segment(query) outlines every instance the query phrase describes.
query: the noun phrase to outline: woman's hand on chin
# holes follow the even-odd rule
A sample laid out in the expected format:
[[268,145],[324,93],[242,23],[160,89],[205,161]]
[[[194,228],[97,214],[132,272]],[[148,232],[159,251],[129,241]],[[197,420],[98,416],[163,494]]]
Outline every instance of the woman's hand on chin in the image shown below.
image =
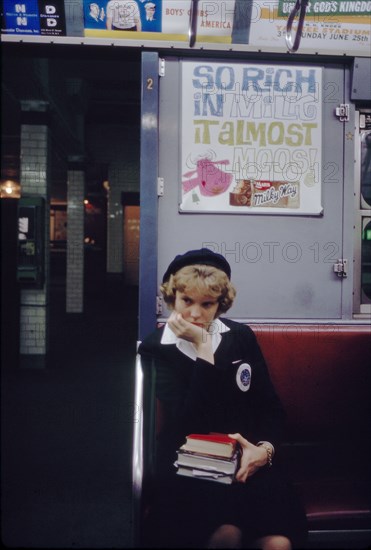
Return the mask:
[[204,328],[202,324],[198,324],[192,323],[184,319],[180,313],[173,311],[170,316],[168,320],[169,326],[176,336],[192,343],[197,346],[203,343],[206,339],[207,332]]
[[169,326],[176,336],[192,343],[196,349],[197,357],[201,358],[214,365],[214,357],[212,349],[212,338],[205,327],[202,325],[192,323],[184,319],[180,313],[173,311],[168,320]]

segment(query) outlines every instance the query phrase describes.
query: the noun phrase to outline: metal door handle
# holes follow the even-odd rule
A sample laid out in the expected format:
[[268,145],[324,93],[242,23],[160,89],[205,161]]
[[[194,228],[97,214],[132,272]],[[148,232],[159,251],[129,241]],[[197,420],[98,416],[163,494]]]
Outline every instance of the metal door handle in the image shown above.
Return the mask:
[[[290,52],[296,52],[298,49],[300,44],[302,31],[305,17],[308,0],[296,0],[295,5],[290,14],[287,22],[285,40],[286,38],[286,44]],[[295,18],[299,13],[299,19],[298,26],[294,41],[292,35],[292,25]]]
[[192,0],[191,3],[190,15],[189,24],[189,47],[193,47],[196,41],[197,30],[197,26],[198,4],[198,0]]

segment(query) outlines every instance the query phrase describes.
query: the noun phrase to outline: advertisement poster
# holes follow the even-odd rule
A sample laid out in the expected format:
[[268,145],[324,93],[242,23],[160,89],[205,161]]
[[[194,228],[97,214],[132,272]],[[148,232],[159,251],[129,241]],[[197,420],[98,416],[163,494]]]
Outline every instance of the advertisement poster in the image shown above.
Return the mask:
[[[141,33],[140,38],[150,40],[188,41],[190,15],[192,2],[188,0],[100,0],[94,2],[84,0],[84,14],[85,36],[124,38],[135,39]],[[199,41],[223,42],[231,43],[235,6],[235,0],[216,0],[210,1],[200,0],[198,6],[197,33]]]
[[[324,51],[330,51],[339,55],[343,53],[357,55],[370,55],[371,47],[371,0],[350,1],[346,0],[313,0],[308,2],[300,45],[300,52],[313,51],[320,53]],[[284,47],[287,20],[296,1],[278,0],[271,0],[260,2],[255,0],[252,13],[250,41],[254,46],[267,47]],[[297,28],[297,17],[292,29],[295,36]]]
[[9,34],[57,36],[65,36],[66,32],[64,5],[63,0],[19,0],[18,2],[13,0],[3,0],[3,5],[2,32]]
[[[218,44],[235,45],[235,50],[239,49],[238,45],[246,45],[271,51],[287,51],[285,35],[287,21],[296,1],[278,0],[199,0],[197,21],[196,44]],[[192,0],[98,0],[92,3],[88,0],[84,0],[85,36],[179,42],[188,43],[190,16]],[[346,0],[313,0],[308,3],[300,47],[301,53],[329,51],[338,54],[369,55],[371,40],[371,0],[350,1]],[[296,33],[297,17],[292,30]]]
[[266,214],[321,215],[322,117],[322,68],[316,67],[236,63],[217,63],[182,61],[181,159],[180,190],[180,212],[216,212]]
[[[109,31],[114,31],[116,36],[128,32],[139,32],[162,33],[162,2],[158,0],[154,2],[146,0],[98,0],[95,2],[84,0],[84,10],[85,32],[85,36],[107,36]],[[97,34],[93,31],[99,31]]]

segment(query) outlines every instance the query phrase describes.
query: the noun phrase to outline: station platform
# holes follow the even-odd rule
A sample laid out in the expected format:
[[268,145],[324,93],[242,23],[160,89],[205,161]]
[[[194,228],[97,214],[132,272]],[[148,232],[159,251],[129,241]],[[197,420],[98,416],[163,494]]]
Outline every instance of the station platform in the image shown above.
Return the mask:
[[2,469],[1,489],[1,536],[3,546],[17,548],[132,548],[131,485],[131,465],[132,433],[135,411],[133,400],[134,369],[137,333],[137,287],[125,287],[120,279],[107,279],[95,289],[89,288],[86,293],[84,314],[65,314],[65,288],[61,283],[51,284],[50,301],[50,349],[44,369],[25,369],[16,364],[2,365],[1,401]]

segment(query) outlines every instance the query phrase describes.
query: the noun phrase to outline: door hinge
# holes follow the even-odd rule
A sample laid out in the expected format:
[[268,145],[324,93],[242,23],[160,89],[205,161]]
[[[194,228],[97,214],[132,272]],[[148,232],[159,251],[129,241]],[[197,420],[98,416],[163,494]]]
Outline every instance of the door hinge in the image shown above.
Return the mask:
[[164,77],[165,75],[165,59],[161,58],[159,60],[159,75],[160,77]]
[[158,177],[157,180],[157,193],[159,197],[164,195],[164,178],[160,177]]
[[156,314],[158,315],[162,315],[163,311],[163,297],[161,296],[156,296]]
[[349,120],[350,107],[349,104],[341,104],[335,109],[335,113],[341,122],[348,122]]
[[348,260],[346,259],[338,259],[338,262],[334,264],[334,271],[337,275],[338,277],[343,278],[347,277],[348,264]]

